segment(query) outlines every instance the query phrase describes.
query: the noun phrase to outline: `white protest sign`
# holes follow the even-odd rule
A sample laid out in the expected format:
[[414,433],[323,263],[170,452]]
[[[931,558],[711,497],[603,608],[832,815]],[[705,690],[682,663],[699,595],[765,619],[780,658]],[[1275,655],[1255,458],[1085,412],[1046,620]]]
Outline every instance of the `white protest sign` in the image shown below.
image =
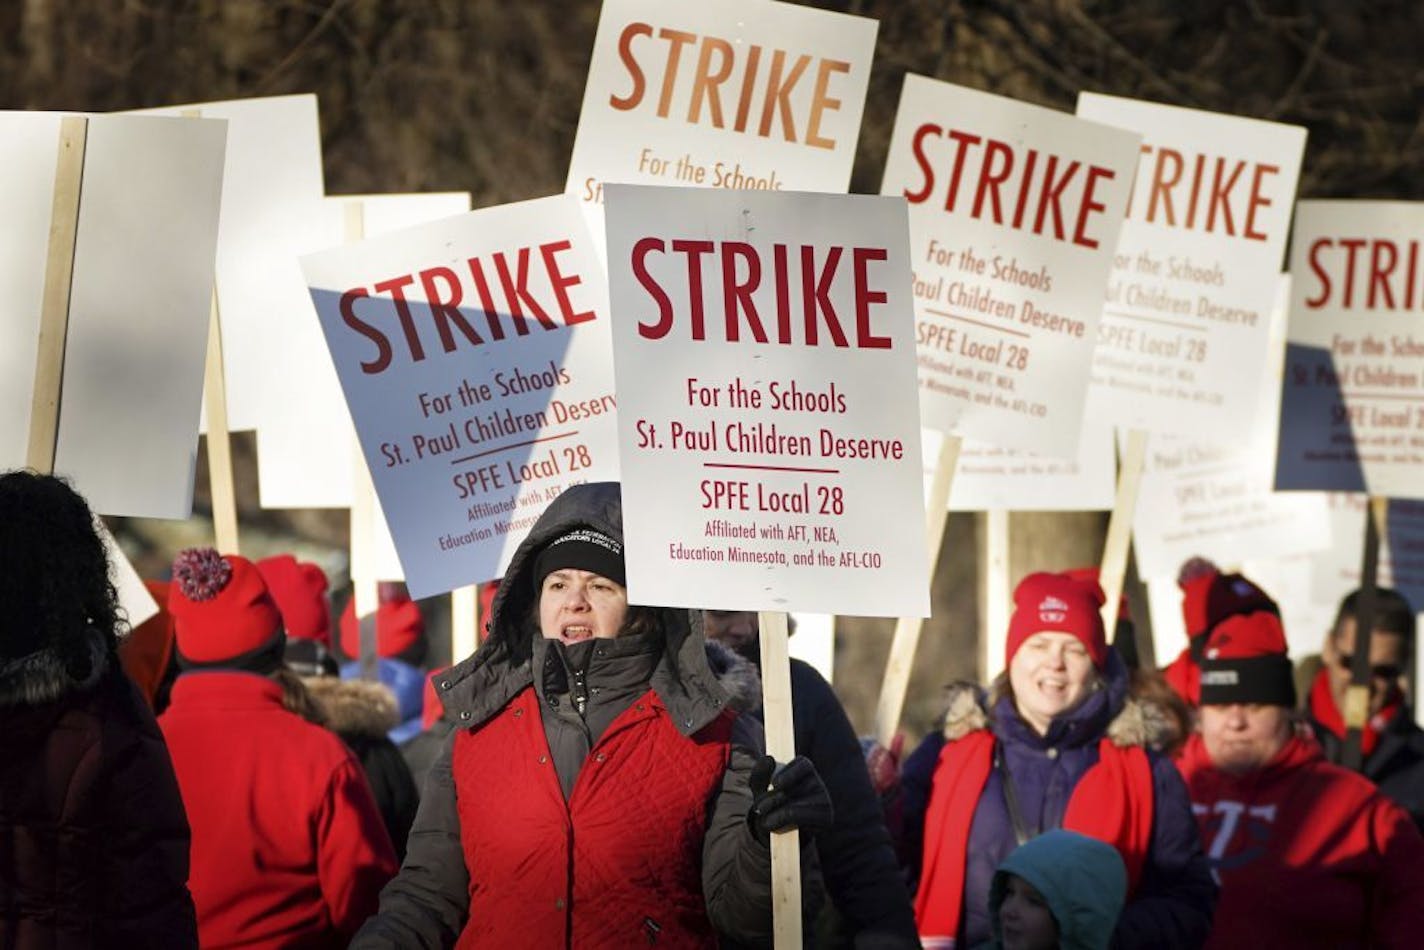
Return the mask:
[[[1380,539],[1378,582],[1381,586],[1394,587],[1406,596],[1417,611],[1424,611],[1424,501],[1391,499],[1388,504],[1385,530]],[[1360,494],[1329,493],[1332,544],[1315,556],[1314,584],[1324,598],[1337,601],[1360,584],[1366,518],[1368,510],[1368,497]]]
[[658,0],[605,0],[598,26],[565,191],[578,196],[601,255],[604,247],[603,186],[608,182],[720,188],[844,192],[849,184],[878,26],[874,20],[763,0],[726,0],[713,4],[671,4]]
[[1071,459],[1076,451],[1104,294],[1137,163],[1140,136],[1047,109],[913,75],[906,75],[880,193],[904,196],[909,203],[922,415],[925,426],[1040,455]]
[[229,134],[217,254],[217,291],[221,319],[229,430],[259,429],[270,420],[301,410],[286,392],[282,374],[273,372],[273,357],[285,346],[293,324],[309,320],[308,296],[296,260],[331,244],[322,219],[323,182],[317,100],[312,94],[200,103],[145,110],[141,114],[178,116],[186,110],[199,110],[203,117],[227,119]]
[[1305,140],[1304,128],[1088,93],[1079,96],[1077,115],[1143,133],[1144,140],[1135,187],[1117,250],[1093,364],[1087,414],[1126,428],[1230,443],[1250,436],[1256,407],[1261,368],[1265,361],[1270,308],[1274,299]]
[[[219,204],[223,185],[224,122],[90,115],[88,122],[70,292],[54,470],[71,480],[97,513],[182,519],[190,514]],[[0,189],[0,376],[0,469],[25,465],[35,378],[39,321],[61,114],[56,113],[0,113],[0,164],[6,169]]]
[[110,568],[110,576],[115,588],[119,605],[130,628],[134,629],[159,613],[159,606],[133,566],[103,522],[95,518],[96,528],[105,548]]
[[[257,432],[259,492],[262,507],[275,508],[351,507],[355,442],[347,408],[320,326],[307,307],[304,316],[287,322],[280,346],[269,351],[269,372],[276,385],[279,380],[289,411],[267,417]],[[432,193],[337,196],[325,198],[320,208],[326,248],[343,244],[343,217],[348,202],[361,202],[365,237],[369,238],[470,211],[469,193]],[[381,573],[383,579],[399,580],[401,575]],[[383,522],[377,526],[379,536],[388,536]]]
[[747,192],[731,197],[704,190],[611,185],[605,188],[618,393],[629,596],[634,601],[737,609],[893,616],[926,615],[929,610],[923,503],[919,495],[919,438],[905,204],[893,198]]
[[559,196],[481,210],[310,256],[301,262],[412,596],[420,599],[502,575],[514,550],[547,504],[570,484],[618,478],[612,375],[602,274],[574,198]]
[[[1113,508],[1115,489],[1115,458],[1112,428],[1085,423],[1075,459],[1067,460],[1044,457],[967,439],[959,452],[948,504],[948,511],[1072,511],[1105,510]],[[928,494],[943,435],[933,429],[921,430],[924,483]]]
[[1421,279],[1421,238],[1424,234],[1424,202],[1309,201],[1298,204],[1291,258],[1296,287],[1292,302],[1276,483],[1278,488],[1359,491],[1379,496],[1424,498],[1424,283]]
[[1133,533],[1140,574],[1145,577],[1175,577],[1183,562],[1196,555],[1216,561],[1271,558],[1323,549],[1330,544],[1329,514],[1323,493],[1277,493],[1272,488],[1285,339],[1286,313],[1290,280],[1282,278],[1270,319],[1269,344],[1263,369],[1258,375],[1259,392],[1252,416],[1257,421],[1249,438],[1237,443],[1205,442],[1169,437],[1158,438],[1148,446]]

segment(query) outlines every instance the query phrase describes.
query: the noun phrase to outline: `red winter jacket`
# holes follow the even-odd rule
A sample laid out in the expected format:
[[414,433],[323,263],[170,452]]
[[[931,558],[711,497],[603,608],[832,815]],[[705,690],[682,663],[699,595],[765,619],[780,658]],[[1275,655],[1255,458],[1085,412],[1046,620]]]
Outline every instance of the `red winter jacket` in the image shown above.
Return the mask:
[[1199,734],[1190,738],[1178,764],[1186,779],[1210,862],[1222,886],[1209,947],[1373,948],[1418,947],[1424,935],[1424,842],[1407,814],[1362,777],[1326,762],[1314,741],[1295,737],[1261,770],[1235,777],[1213,767]]
[[[725,712],[692,737],[685,737],[674,726],[662,701],[650,690],[614,720],[592,748],[567,805],[545,739],[536,692],[531,685],[482,726],[457,734],[451,766],[457,789],[460,833],[471,877],[469,916],[457,946],[619,948],[645,943],[671,947],[716,947],[716,939],[706,914],[700,867],[708,803],[718,788],[728,761],[732,714]],[[678,781],[648,781],[655,775],[676,776]]]
[[342,947],[377,906],[378,892],[397,870],[392,846],[359,764],[335,735],[283,709],[281,686],[264,676],[232,671],[185,673],[174,684],[171,704],[159,721],[170,751],[192,830],[191,889],[197,909],[200,943],[205,948]]

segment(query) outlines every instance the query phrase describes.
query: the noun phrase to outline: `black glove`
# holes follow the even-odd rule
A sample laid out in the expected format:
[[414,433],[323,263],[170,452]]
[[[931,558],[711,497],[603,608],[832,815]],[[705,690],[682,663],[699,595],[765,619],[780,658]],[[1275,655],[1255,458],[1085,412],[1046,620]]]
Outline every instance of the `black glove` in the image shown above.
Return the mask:
[[769,833],[786,831],[795,828],[810,832],[830,827],[835,817],[829,794],[811,761],[802,755],[779,766],[771,756],[763,756],[750,772],[750,787],[754,800],[747,817],[753,831],[763,843],[769,840]]

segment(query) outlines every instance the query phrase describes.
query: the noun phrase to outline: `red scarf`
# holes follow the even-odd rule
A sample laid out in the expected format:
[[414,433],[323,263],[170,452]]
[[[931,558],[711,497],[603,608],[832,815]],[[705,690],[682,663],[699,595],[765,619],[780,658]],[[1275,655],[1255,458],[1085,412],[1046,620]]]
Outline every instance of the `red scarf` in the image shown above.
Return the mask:
[[[926,818],[922,872],[914,909],[924,945],[952,947],[961,922],[967,848],[972,819],[993,766],[994,736],[986,730],[978,730],[945,745],[937,764]],[[1125,861],[1131,895],[1139,880],[1150,843],[1153,817],[1154,788],[1150,762],[1142,747],[1119,748],[1105,737],[1099,744],[1099,761],[1081,777],[1071,796],[1062,826],[1114,845]]]
[[[1309,700],[1310,713],[1314,720],[1342,741],[1346,738],[1347,728],[1330,689],[1329,670],[1321,668],[1312,683]],[[1402,701],[1397,692],[1392,690],[1392,697],[1379,712],[1370,717],[1362,729],[1362,752],[1365,757],[1371,755],[1377,746],[1382,733],[1402,708]]]

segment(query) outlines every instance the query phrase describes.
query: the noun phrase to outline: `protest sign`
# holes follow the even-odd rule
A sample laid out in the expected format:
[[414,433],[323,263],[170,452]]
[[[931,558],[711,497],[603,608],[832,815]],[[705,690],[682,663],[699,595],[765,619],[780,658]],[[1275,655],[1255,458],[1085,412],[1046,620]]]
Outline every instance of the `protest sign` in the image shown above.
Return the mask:
[[227,120],[228,138],[217,252],[216,287],[221,318],[228,424],[231,431],[258,429],[265,421],[294,412],[272,371],[273,342],[287,338],[291,323],[309,319],[309,306],[297,259],[331,244],[323,230],[320,207],[324,190],[316,96],[310,94],[211,102],[143,110],[137,114],[178,116],[196,110],[204,117]]
[[[80,184],[61,221],[54,219],[57,159],[63,115],[52,113],[0,113],[0,154],[7,172],[0,187],[0,210],[5,221],[0,247],[4,284],[0,306],[0,468],[23,466],[28,460],[32,417],[48,428],[48,468],[70,479],[98,513],[184,519],[190,514],[198,416],[220,194],[225,130],[223,123],[116,116],[91,116],[70,120],[82,129],[73,167]],[[40,314],[50,267],[69,267],[58,302],[63,320],[45,356],[45,373],[53,384],[43,406],[34,404],[40,341]],[[73,239],[52,255],[48,239],[51,227],[68,227]]]
[[[1112,428],[1085,423],[1076,458],[1068,460],[1045,457],[973,440],[965,440],[961,446],[948,503],[948,511],[1082,511],[1111,509],[1114,495],[1115,459]],[[925,483],[927,492],[942,436],[935,430],[924,429],[921,436]]]
[[913,75],[906,76],[880,193],[904,196],[909,204],[921,407],[925,426],[1044,456],[1070,458],[1076,454],[1103,296],[1137,163],[1139,135],[1047,109]]
[[574,198],[562,196],[480,210],[303,258],[302,268],[413,597],[424,597],[503,575],[510,556],[544,508],[569,484],[617,478],[615,411],[603,280]]
[[1274,300],[1305,138],[1304,128],[1088,93],[1079,96],[1077,115],[1142,133],[1143,141],[1137,178],[1116,253],[1094,359],[1087,413],[1121,427],[1228,443],[1247,438],[1255,421],[1260,374],[1265,358],[1270,309]]
[[[280,388],[289,411],[267,417],[257,432],[259,499],[264,508],[304,508],[351,507],[356,446],[348,410],[319,324],[311,315],[309,305],[305,316],[286,322],[280,347],[269,348],[268,359],[272,385]],[[447,193],[328,196],[320,206],[324,238],[322,248],[343,245],[344,211],[351,202],[360,202],[365,236],[370,238],[470,211],[469,193]],[[387,563],[382,579],[400,579],[398,563]],[[387,534],[383,521],[377,527],[378,541]]]
[[1276,477],[1277,488],[1365,492],[1378,496],[1424,498],[1424,284],[1421,280],[1421,236],[1424,232],[1424,203],[1352,201],[1312,201],[1299,203],[1292,249],[1294,281]]
[[929,608],[916,405],[905,204],[900,199],[744,192],[734,199],[702,190],[609,185],[606,189],[615,360],[618,380],[629,596],[633,601],[775,611],[924,616]]
[[606,0],[602,8],[565,190],[578,197],[602,256],[604,184],[614,182],[709,188],[844,192],[849,184],[878,24],[873,20],[764,0],[727,0],[714,4],[670,4],[656,0]]
[[1197,555],[1219,562],[1270,558],[1318,550],[1330,544],[1330,529],[1324,494],[1272,492],[1284,349],[1289,280],[1281,279],[1276,305],[1271,309],[1268,357],[1258,378],[1260,389],[1251,437],[1236,444],[1165,437],[1154,440],[1149,448],[1133,533],[1139,568],[1143,577],[1175,577],[1183,562]]

